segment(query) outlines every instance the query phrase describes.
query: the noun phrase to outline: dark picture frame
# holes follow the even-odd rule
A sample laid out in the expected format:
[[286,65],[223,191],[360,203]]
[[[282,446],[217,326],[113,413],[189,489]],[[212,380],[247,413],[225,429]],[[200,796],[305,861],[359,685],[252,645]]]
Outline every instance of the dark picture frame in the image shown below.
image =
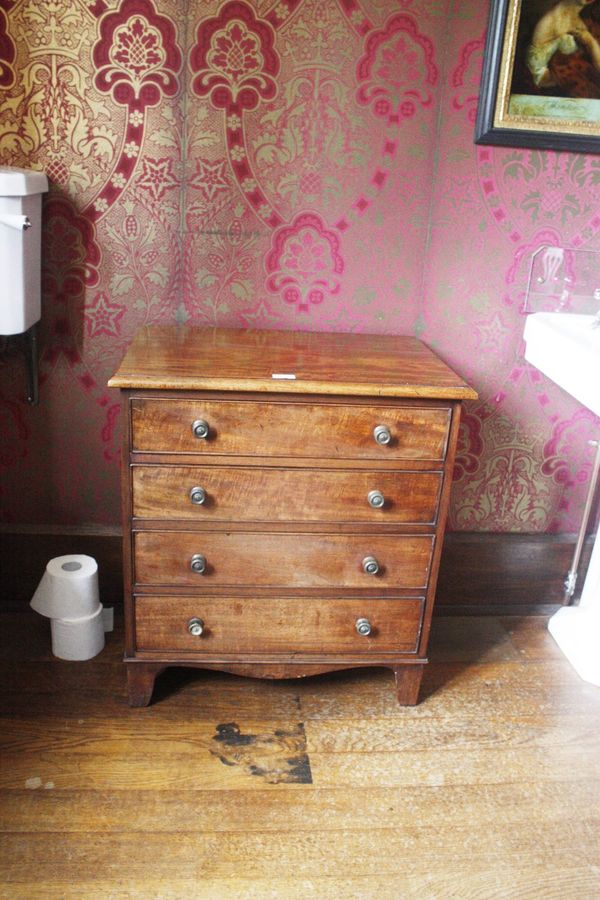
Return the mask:
[[[600,153],[600,66],[593,44],[585,45],[571,35],[561,40],[544,67],[544,57],[555,43],[533,44],[533,36],[557,34],[558,18],[540,20],[560,4],[558,0],[491,0],[475,132],[475,143],[481,144],[569,151],[583,153]],[[600,45],[600,0],[588,0],[581,6],[583,26]],[[578,96],[582,91],[590,96]],[[590,18],[593,6],[595,15]]]

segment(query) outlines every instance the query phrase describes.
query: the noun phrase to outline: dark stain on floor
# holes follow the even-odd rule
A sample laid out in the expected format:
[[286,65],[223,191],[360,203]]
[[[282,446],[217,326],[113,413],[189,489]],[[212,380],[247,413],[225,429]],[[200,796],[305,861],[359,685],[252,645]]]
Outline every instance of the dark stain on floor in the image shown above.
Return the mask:
[[305,728],[302,722],[288,729],[278,729],[271,733],[243,733],[236,722],[216,725],[216,732],[210,752],[221,760],[224,765],[241,767],[247,774],[259,777],[271,784],[284,783],[300,783],[313,784],[309,758],[307,752]]

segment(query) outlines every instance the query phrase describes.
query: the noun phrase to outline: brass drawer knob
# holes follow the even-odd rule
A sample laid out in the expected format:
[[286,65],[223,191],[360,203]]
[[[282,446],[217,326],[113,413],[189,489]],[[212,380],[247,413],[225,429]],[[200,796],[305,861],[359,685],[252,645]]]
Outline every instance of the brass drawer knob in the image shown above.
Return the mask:
[[187,626],[188,632],[192,635],[196,637],[202,636],[205,630],[204,621],[199,618],[195,617],[190,619]]
[[191,559],[190,566],[193,572],[197,574],[204,574],[206,570],[206,559],[203,555],[199,554],[194,554]]
[[367,497],[369,505],[374,509],[381,509],[385,504],[385,498],[381,491],[377,490],[373,490],[369,492]]
[[380,570],[380,566],[378,562],[375,557],[371,556],[366,556],[362,561],[362,568],[365,574],[372,575],[376,575]]
[[391,433],[387,425],[377,425],[373,431],[373,435],[375,440],[377,444],[382,445],[388,445],[391,441]]
[[368,619],[364,618],[360,618],[356,620],[355,626],[357,633],[362,636],[369,636],[372,631],[372,627]]
[[207,496],[206,492],[201,486],[196,486],[191,488],[189,495],[192,505],[203,505],[206,501]]
[[205,420],[201,419],[196,419],[192,424],[192,429],[194,436],[198,439],[207,439],[209,436],[209,425]]

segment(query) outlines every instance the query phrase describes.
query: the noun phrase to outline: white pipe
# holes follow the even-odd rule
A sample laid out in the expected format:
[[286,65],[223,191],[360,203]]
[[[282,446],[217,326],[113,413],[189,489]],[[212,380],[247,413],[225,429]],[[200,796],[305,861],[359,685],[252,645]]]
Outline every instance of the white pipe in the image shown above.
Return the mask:
[[548,627],[550,632],[567,658],[581,677],[587,682],[600,687],[600,529],[596,536],[579,606],[564,607],[551,617]]

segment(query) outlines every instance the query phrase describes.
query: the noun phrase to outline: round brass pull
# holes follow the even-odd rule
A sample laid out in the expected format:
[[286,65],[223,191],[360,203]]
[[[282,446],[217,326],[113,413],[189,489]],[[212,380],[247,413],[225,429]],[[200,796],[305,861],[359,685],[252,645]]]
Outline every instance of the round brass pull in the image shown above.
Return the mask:
[[385,504],[385,498],[381,491],[377,490],[373,490],[368,493],[367,497],[369,505],[374,509],[381,509]]
[[202,636],[205,630],[204,622],[201,618],[194,617],[189,620],[187,627],[189,633],[194,636],[198,637]]
[[356,620],[355,626],[357,633],[362,636],[368,636],[372,633],[372,628],[371,624],[368,619],[364,618],[360,618]]
[[362,568],[365,574],[372,575],[376,575],[380,570],[380,566],[378,562],[375,557],[371,556],[366,556],[362,561]]
[[206,492],[201,486],[196,486],[191,488],[189,495],[192,505],[203,505],[206,501],[207,496]]
[[206,559],[203,555],[199,554],[194,554],[191,559],[190,566],[193,572],[197,574],[204,574],[206,570]]
[[391,433],[389,428],[385,425],[377,425],[373,431],[373,435],[375,440],[377,444],[382,445],[388,445],[391,441]]
[[209,436],[209,425],[205,420],[201,419],[196,419],[192,424],[192,429],[194,436],[198,439],[207,439]]

